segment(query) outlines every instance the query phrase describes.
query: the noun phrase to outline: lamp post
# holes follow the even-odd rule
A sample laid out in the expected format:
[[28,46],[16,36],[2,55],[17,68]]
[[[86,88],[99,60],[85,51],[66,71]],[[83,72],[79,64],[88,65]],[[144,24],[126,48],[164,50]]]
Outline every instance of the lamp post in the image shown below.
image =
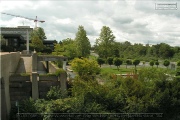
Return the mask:
[[27,40],[26,43],[27,41],[26,45],[27,49],[27,54],[29,54],[29,33],[27,28]]
[[16,106],[18,110],[17,116],[18,120],[20,120],[19,111],[19,103],[20,102],[16,101]]

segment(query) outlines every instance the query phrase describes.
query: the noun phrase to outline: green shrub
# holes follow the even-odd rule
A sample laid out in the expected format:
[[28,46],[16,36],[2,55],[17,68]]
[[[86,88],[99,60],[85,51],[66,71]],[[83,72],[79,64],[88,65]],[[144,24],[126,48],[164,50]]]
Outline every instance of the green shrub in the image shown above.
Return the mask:
[[56,76],[60,76],[61,73],[65,73],[66,71],[61,68],[58,68],[60,69],[56,70],[55,74]]
[[178,66],[176,70],[176,76],[180,76],[180,66]]
[[62,99],[66,97],[67,95],[67,91],[62,91],[60,87],[61,86],[51,86],[50,89],[47,94],[46,97],[50,100]]

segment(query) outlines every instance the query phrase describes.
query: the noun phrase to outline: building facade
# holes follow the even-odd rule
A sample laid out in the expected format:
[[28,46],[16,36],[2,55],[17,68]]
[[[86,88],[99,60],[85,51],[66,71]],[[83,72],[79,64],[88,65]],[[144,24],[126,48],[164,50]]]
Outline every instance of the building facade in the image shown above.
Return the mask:
[[[0,29],[0,33],[3,37],[4,38],[6,39],[6,46],[5,44],[7,50],[4,51],[18,51],[16,50],[21,51],[23,48],[25,51],[25,44],[27,44],[27,39],[29,39],[29,43],[31,43],[30,36],[30,35],[33,30],[34,29],[29,27],[31,26],[19,26],[15,27],[1,27]],[[54,44],[58,42],[55,40],[44,40],[43,43],[46,47],[48,47],[52,49],[54,49]],[[2,48],[3,50],[3,45]]]

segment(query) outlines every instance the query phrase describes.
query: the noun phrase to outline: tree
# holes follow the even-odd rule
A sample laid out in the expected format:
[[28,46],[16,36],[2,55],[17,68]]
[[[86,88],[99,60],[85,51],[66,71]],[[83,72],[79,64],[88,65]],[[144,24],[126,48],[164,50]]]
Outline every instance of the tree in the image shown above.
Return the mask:
[[176,76],[180,76],[180,66],[178,66],[176,70]]
[[112,47],[115,41],[114,42],[115,36],[114,37],[113,33],[109,27],[105,26],[103,26],[101,30],[101,31],[100,35],[98,39],[96,39],[96,44],[98,47],[98,54],[103,57],[106,58],[111,56],[113,52],[113,47]]
[[117,58],[114,58],[113,62],[116,67],[117,65],[118,72],[119,70],[120,65],[122,65],[123,61],[119,58],[115,57]]
[[137,71],[136,68],[136,67],[140,62],[140,60],[136,59],[134,60],[133,61],[133,65],[135,65],[135,73]]
[[42,40],[47,39],[43,28],[39,27],[36,28],[32,31],[30,35],[31,38],[31,40],[33,36],[38,36],[41,41],[44,41]]
[[98,56],[97,61],[101,68],[101,65],[105,63],[104,59],[99,57]]
[[128,59],[126,61],[126,67],[127,69],[127,65],[132,65],[132,61]]
[[48,54],[51,54],[52,53],[52,49],[49,47],[44,47],[44,48],[41,52]]
[[154,61],[152,59],[149,64],[151,64],[149,65],[153,67],[154,65]]
[[78,59],[80,58],[76,58],[70,63],[72,68],[79,76],[80,77],[85,80],[87,80],[94,77],[94,76],[100,72],[100,68],[98,64],[95,60],[90,60],[86,58]]
[[54,45],[54,50],[56,55],[59,55],[59,53],[61,50],[61,45],[57,43],[57,44]]
[[173,57],[174,53],[174,52],[170,45],[169,45],[165,43],[161,43],[161,45],[160,43],[158,48],[159,52],[159,56],[161,56],[163,58],[169,58]]
[[113,57],[109,57],[108,56],[107,61],[110,66],[110,68],[113,63]]
[[64,39],[62,42],[62,48],[64,51],[64,55],[68,57],[69,60],[71,60],[75,58],[76,57],[78,57],[76,49],[76,42],[75,44],[76,41],[70,38],[66,38],[68,39]]
[[42,40],[40,40],[40,39],[36,34],[34,37],[33,35],[31,39],[32,43],[30,44],[36,51],[40,51],[44,49],[44,46]]
[[158,59],[156,62],[155,60],[155,64],[157,67],[157,69],[159,64]]
[[90,51],[91,47],[89,40],[86,34],[86,31],[85,31],[83,26],[79,26],[78,31],[76,34],[75,42],[76,46],[77,54],[79,57],[88,57],[90,55]]
[[170,61],[169,60],[165,60],[163,63],[163,65],[167,67],[167,69],[170,64]]

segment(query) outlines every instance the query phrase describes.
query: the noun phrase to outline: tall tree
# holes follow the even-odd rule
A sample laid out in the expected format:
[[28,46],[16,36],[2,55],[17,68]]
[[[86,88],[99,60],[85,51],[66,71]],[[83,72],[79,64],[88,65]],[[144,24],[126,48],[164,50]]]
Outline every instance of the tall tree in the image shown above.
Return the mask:
[[76,34],[75,41],[77,53],[78,57],[86,57],[90,55],[90,51],[91,47],[89,40],[86,34],[86,32],[83,26],[79,26],[78,31]]
[[62,44],[64,51],[64,55],[68,57],[69,60],[74,59],[76,57],[77,57],[76,45],[75,40],[74,40],[70,38],[66,38],[68,39],[64,39],[62,42]]
[[115,41],[114,42],[115,36],[114,37],[113,33],[109,27],[105,26],[103,26],[101,30],[101,31],[100,35],[98,39],[96,39],[96,44],[98,47],[98,54],[103,57],[106,58],[111,56],[113,52],[113,50],[112,45],[113,45]]
[[30,35],[31,39],[32,39],[33,36],[38,36],[40,40],[44,41],[42,40],[47,39],[43,28],[39,27],[38,27],[36,28],[32,31]]
[[40,40],[40,38],[36,35],[34,35],[31,39],[32,43],[29,45],[32,46],[36,51],[40,51],[44,49],[44,46],[42,40]]

